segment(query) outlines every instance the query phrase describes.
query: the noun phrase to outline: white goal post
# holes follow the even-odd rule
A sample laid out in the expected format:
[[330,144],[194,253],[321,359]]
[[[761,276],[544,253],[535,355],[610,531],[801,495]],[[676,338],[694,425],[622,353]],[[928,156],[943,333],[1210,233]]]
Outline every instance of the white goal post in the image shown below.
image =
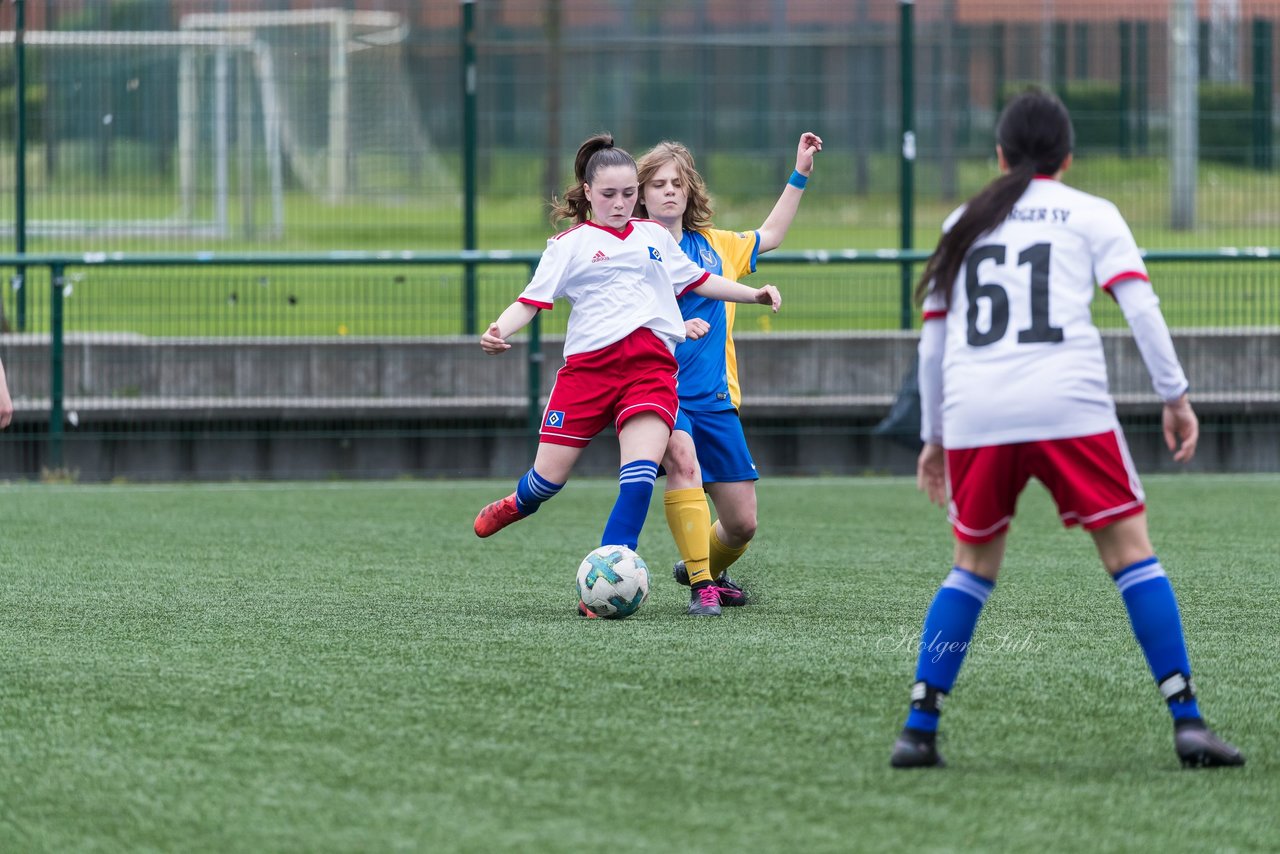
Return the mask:
[[391,177],[410,174],[420,179],[428,175],[436,182],[448,181],[448,173],[431,147],[402,60],[401,48],[411,30],[400,13],[323,8],[310,10],[187,14],[179,21],[182,32],[216,32],[248,36],[254,45],[264,92],[271,89],[279,140],[293,176],[313,195],[333,203],[368,192],[385,195],[415,182]]
[[[245,221],[252,222],[253,190],[251,147],[254,141],[250,76],[258,77],[262,102],[262,150],[265,155],[271,199],[272,234],[283,231],[283,188],[278,110],[273,108],[274,89],[264,84],[270,72],[270,54],[243,32],[126,31],[60,31],[32,30],[24,33],[24,44],[61,53],[90,50],[109,57],[119,53],[118,67],[127,67],[139,49],[155,51],[167,48],[178,51],[180,72],[177,109],[178,123],[179,198],[176,212],[168,218],[135,219],[131,218],[34,220],[28,224],[28,233],[51,236],[144,236],[173,235],[220,238],[230,236],[229,141],[230,137],[229,88],[232,78],[240,82],[237,137],[240,143],[240,189]],[[211,122],[212,154],[201,152],[197,130],[200,117],[195,69],[200,59],[214,63]],[[197,164],[206,159],[212,166],[212,210],[203,212],[197,202]],[[14,31],[0,32],[0,44],[14,44]],[[154,109],[166,109],[165,104],[155,104]]]
[[[28,233],[69,237],[166,236],[203,239],[280,237],[284,233],[286,183],[328,203],[416,204],[458,184],[432,145],[404,55],[410,28],[404,16],[392,12],[316,9],[293,11],[187,14],[172,31],[26,31],[24,43],[46,53],[33,64],[44,73],[53,108],[48,114],[58,125],[34,150],[34,162],[44,155],[49,177],[34,193],[49,193],[44,219],[28,221]],[[87,192],[60,182],[81,181],[96,166],[104,180]],[[121,107],[114,126],[108,91],[130,103]],[[139,183],[155,176],[163,188],[138,193]],[[14,32],[0,32],[0,45],[14,43]]]

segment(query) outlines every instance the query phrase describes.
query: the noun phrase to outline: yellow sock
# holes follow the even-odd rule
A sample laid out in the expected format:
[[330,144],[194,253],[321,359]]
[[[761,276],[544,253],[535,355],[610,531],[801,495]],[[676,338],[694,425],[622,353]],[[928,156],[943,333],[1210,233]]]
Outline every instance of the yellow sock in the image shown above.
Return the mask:
[[749,542],[736,549],[723,544],[713,528],[710,532],[709,545],[710,569],[713,578],[718,578],[735,562],[743,555],[749,546]]
[[664,495],[664,507],[668,525],[679,553],[684,561],[691,585],[710,580],[708,546],[711,535],[710,511],[703,490],[699,488],[686,488],[667,491]]

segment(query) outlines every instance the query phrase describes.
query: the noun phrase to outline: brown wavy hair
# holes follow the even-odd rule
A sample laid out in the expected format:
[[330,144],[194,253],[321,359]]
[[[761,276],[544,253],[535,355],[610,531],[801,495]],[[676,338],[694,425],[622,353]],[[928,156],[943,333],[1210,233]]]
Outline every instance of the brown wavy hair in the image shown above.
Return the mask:
[[563,199],[553,197],[551,201],[551,221],[553,226],[566,219],[572,219],[576,225],[585,222],[590,218],[591,207],[585,192],[585,185],[593,183],[595,176],[601,169],[617,166],[628,166],[633,169],[637,169],[635,159],[625,150],[615,147],[613,136],[606,131],[588,138],[578,149],[574,164],[575,181],[566,188]]
[[650,218],[644,202],[644,187],[666,163],[675,163],[678,176],[687,193],[688,201],[682,220],[682,227],[686,230],[701,230],[711,227],[713,210],[710,197],[704,180],[695,167],[693,155],[686,146],[678,142],[662,141],[641,156],[637,164],[640,189],[638,208],[641,217]]

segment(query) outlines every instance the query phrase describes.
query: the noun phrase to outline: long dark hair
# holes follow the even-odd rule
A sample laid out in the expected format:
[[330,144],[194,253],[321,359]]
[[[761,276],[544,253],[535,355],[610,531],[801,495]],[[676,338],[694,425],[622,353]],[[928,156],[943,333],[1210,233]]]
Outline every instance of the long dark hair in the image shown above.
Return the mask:
[[1062,102],[1053,94],[1039,89],[1030,89],[1015,96],[1004,108],[997,123],[996,140],[1010,169],[969,200],[963,212],[950,230],[942,236],[927,263],[914,291],[919,303],[933,290],[939,290],[949,305],[951,291],[965,256],[976,240],[1006,219],[1035,176],[1056,174],[1072,151],[1074,134],[1069,114]]
[[553,225],[564,219],[572,219],[577,225],[589,220],[591,208],[583,185],[593,183],[596,175],[600,169],[616,166],[629,166],[635,171],[636,163],[633,157],[625,150],[615,147],[612,135],[606,131],[588,138],[578,149],[574,164],[575,182],[566,188],[563,200],[553,197],[551,205],[551,220]]

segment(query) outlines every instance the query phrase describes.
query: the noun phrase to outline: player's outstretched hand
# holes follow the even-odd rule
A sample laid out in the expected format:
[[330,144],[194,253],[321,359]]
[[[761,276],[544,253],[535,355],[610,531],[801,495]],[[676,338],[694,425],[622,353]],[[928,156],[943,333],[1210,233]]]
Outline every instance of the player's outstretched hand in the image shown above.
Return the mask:
[[931,502],[945,509],[947,505],[945,474],[945,452],[941,445],[925,444],[918,458],[917,467],[917,488],[926,493]]
[[1164,405],[1162,419],[1163,432],[1167,447],[1173,454],[1173,460],[1182,463],[1189,462],[1194,456],[1197,447],[1199,430],[1198,419],[1185,393],[1178,399]]
[[499,327],[495,323],[490,325],[488,329],[481,337],[481,346],[485,353],[489,355],[498,355],[510,349],[511,345],[506,342],[500,335]]
[[709,330],[710,326],[709,322],[701,318],[695,318],[685,321],[686,340],[696,340],[704,336]]
[[782,303],[782,299],[779,291],[775,286],[770,284],[757,289],[756,294],[755,302],[762,305],[771,306],[773,312],[777,313]]
[[808,177],[812,170],[815,154],[822,150],[823,143],[820,137],[810,132],[806,132],[801,135],[798,145],[795,170]]

